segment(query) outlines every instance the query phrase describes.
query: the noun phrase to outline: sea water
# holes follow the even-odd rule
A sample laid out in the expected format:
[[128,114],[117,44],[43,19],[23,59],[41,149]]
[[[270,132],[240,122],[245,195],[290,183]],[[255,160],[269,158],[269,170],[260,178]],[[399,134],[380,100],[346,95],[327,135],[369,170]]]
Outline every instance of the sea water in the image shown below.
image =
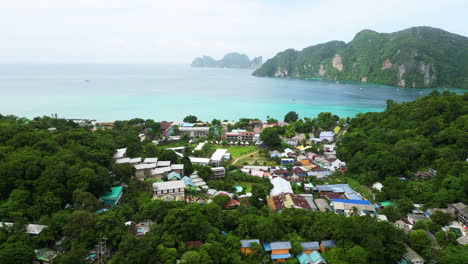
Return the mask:
[[30,118],[38,116],[55,114],[65,118],[95,119],[99,121],[127,120],[136,117],[147,119],[179,121],[188,115],[195,115],[201,120],[209,121],[215,118],[225,120],[237,120],[242,117],[266,119],[268,117],[273,117],[281,120],[288,111],[296,111],[300,117],[314,117],[321,112],[331,112],[342,117],[353,116],[359,113],[384,110],[388,99],[398,103],[413,100],[430,92],[426,89],[399,88],[390,86],[367,84],[350,84],[333,81],[301,80],[282,78],[262,78],[251,76],[252,70],[242,69],[195,68],[185,65],[112,64],[10,64],[0,66],[0,114],[10,114]]

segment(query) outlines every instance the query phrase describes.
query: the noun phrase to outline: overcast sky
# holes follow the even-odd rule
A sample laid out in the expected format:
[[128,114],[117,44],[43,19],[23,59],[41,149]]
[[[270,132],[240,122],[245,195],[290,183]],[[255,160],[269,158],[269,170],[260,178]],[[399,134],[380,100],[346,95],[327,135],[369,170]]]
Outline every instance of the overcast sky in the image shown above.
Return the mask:
[[210,55],[216,58],[222,57],[225,53],[234,51],[245,53],[251,57],[262,55],[266,59],[287,48],[301,49],[311,45],[333,40],[350,41],[356,33],[363,29],[370,29],[380,32],[393,32],[409,27],[422,25],[436,27],[468,37],[468,0],[462,0],[249,0],[27,0],[0,0],[0,62],[32,62],[153,63],[190,63],[193,58],[200,55]]

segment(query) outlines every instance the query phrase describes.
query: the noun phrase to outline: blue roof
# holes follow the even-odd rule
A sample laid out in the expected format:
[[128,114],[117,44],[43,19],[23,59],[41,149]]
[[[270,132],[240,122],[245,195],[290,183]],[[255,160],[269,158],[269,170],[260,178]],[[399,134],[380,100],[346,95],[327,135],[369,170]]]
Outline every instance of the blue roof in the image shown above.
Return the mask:
[[366,200],[359,200],[343,199],[332,199],[332,202],[340,202],[350,204],[368,205],[371,205],[370,201]]
[[184,123],[183,122],[182,127],[193,127],[196,125],[192,123]]
[[270,243],[266,242],[264,242],[263,245],[265,251],[267,252],[272,250],[270,246]]
[[271,257],[273,260],[280,259],[284,259],[291,258],[291,254],[289,253],[285,254],[272,254]]
[[271,241],[270,246],[272,250],[285,249],[291,249],[291,242],[289,241],[275,241],[277,242],[272,242]]
[[347,184],[336,184],[332,185],[318,185],[316,186],[319,191],[326,191],[341,190],[345,193],[347,197],[353,200],[363,200],[358,193]]
[[251,239],[249,240],[241,240],[240,243],[241,243],[241,247],[246,248],[246,247],[250,247],[251,243],[256,243],[260,244],[260,241],[257,239]]
[[324,240],[323,242],[322,240],[322,244],[325,248],[336,247],[337,245],[337,241],[335,240]]
[[313,264],[314,263],[321,261],[326,263],[325,259],[323,258],[319,252],[315,251],[314,251],[309,254],[309,255],[312,260]]
[[242,129],[233,129],[231,132],[234,133],[245,132],[248,130]]
[[184,181],[185,185],[190,186],[196,187],[196,186],[193,182],[193,181],[190,177],[186,176],[185,176],[181,179]]
[[313,250],[321,248],[319,247],[319,243],[316,241],[312,242],[305,242],[301,243],[301,245],[303,248],[303,250]]
[[167,179],[175,178],[180,179],[181,179],[181,175],[180,174],[175,172],[172,172],[167,175]]

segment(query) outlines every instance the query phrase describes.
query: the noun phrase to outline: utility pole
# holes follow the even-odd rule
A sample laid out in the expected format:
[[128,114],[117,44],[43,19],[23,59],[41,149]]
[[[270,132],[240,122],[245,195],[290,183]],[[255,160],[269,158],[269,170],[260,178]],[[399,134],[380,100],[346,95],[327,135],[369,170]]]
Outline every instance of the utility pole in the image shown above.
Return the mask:
[[102,238],[102,241],[99,241],[97,246],[96,244],[97,250],[98,264],[104,264],[107,257],[107,242],[108,238]]

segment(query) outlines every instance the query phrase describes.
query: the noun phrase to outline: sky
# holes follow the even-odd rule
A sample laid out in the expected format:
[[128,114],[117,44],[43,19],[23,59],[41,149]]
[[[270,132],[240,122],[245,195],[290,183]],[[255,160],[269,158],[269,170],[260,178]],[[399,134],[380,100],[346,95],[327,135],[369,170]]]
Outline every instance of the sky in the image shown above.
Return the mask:
[[308,0],[116,0],[0,0],[0,63],[15,63],[19,62],[36,63],[164,63],[189,64],[196,56],[209,55],[217,59],[229,52],[240,52],[252,57],[263,56],[264,60],[287,48],[301,49],[312,45],[334,40],[350,41],[356,33],[364,29],[370,29],[380,32],[392,32],[415,26],[429,26],[439,28],[468,37],[468,0]]

